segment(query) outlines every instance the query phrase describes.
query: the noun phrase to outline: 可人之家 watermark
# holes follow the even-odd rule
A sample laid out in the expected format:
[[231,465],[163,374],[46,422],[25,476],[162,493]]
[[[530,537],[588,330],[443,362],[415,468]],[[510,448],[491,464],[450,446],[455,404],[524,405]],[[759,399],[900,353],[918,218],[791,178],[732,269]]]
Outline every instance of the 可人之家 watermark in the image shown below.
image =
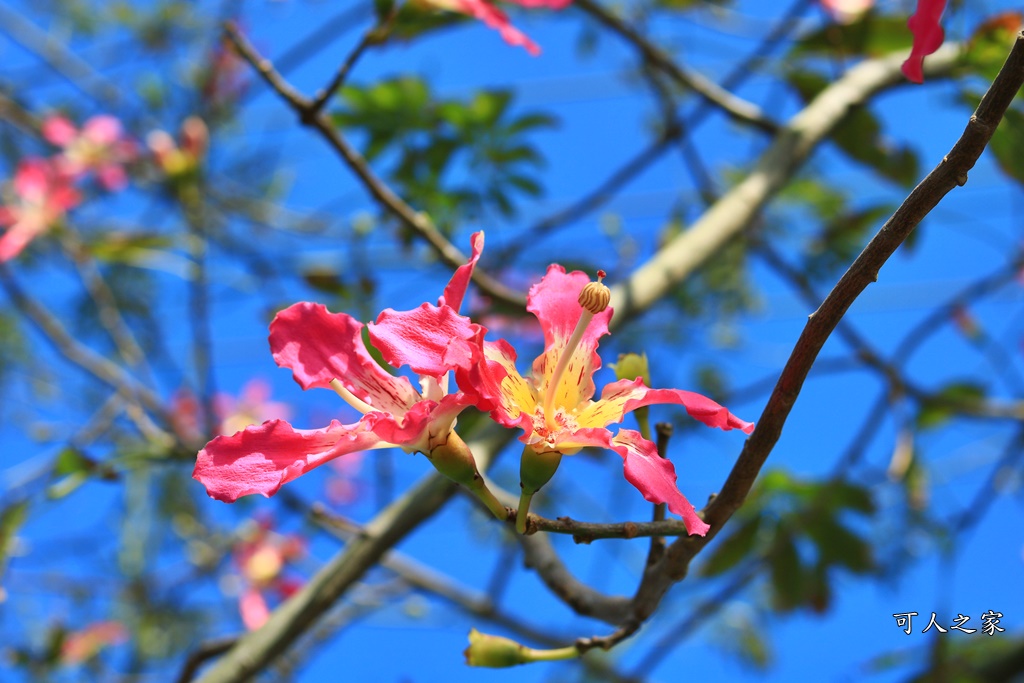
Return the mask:
[[[980,628],[967,627],[970,617],[959,613],[951,625],[945,627],[939,624],[936,613],[932,611],[928,624],[919,632],[924,633],[934,629],[939,633],[946,633],[950,631],[960,631],[968,634],[972,634],[980,630],[984,635],[993,636],[997,632],[1002,632],[1006,630],[998,625],[1003,617],[1002,613],[989,610],[980,616]],[[908,635],[912,633],[913,627],[913,618],[920,615],[916,612],[893,613],[898,627]]]

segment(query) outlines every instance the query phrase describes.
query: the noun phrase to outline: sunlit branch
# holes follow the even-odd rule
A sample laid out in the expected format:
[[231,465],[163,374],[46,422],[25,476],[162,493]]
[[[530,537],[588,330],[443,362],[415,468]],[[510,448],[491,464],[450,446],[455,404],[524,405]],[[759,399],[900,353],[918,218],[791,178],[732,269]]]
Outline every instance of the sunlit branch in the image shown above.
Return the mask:
[[11,39],[37,55],[52,69],[85,95],[101,103],[108,104],[118,104],[123,100],[121,90],[86,62],[69,50],[65,42],[50,36],[18,13],[4,4],[0,4],[0,32],[4,33]]
[[721,109],[732,118],[772,134],[779,130],[779,126],[763,113],[759,107],[727,91],[694,70],[678,64],[626,23],[593,0],[576,0],[574,6],[580,8],[629,42],[643,55],[644,59],[662,70],[680,85],[693,91],[701,97]]
[[[883,90],[904,82],[900,68],[904,55],[900,54],[862,62],[824,90],[786,124],[746,178],[716,201],[691,227],[662,248],[650,259],[635,270],[628,280],[612,288],[612,305],[616,312],[611,322],[611,327],[618,327],[631,318],[645,311],[693,273],[725,245],[753,223],[763,208],[791,179],[818,144],[825,140],[850,111]],[[947,45],[929,57],[928,76],[933,77],[948,73],[958,62],[961,46]]]
[[[371,170],[366,161],[322,114],[311,109],[311,102],[281,77],[270,61],[262,57],[234,25],[229,22],[225,24],[225,34],[241,55],[263,78],[266,82],[295,112],[303,125],[311,127],[318,132],[341,157],[379,204],[390,214],[399,219],[428,243],[448,266],[456,268],[467,262],[467,257],[442,234],[425,213],[414,210]],[[473,273],[472,279],[484,292],[495,299],[520,307],[525,307],[525,295],[508,287],[477,267]]]

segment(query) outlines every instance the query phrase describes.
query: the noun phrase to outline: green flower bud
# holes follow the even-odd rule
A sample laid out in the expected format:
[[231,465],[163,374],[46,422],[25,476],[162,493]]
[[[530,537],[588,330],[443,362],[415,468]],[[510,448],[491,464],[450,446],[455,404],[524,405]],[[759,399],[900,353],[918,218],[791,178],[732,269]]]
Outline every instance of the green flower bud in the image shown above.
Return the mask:
[[528,648],[508,638],[481,633],[473,628],[469,635],[469,645],[463,653],[469,666],[496,668],[505,668],[538,661],[550,661],[570,659],[579,657],[580,653],[576,646],[546,650]]
[[481,479],[474,457],[467,445],[456,432],[450,431],[445,442],[432,448],[426,455],[437,471],[457,483],[470,487],[477,481]]
[[516,520],[516,529],[519,534],[525,533],[529,509],[533,495],[551,479],[560,464],[562,453],[557,450],[538,452],[528,445],[524,448],[521,460],[520,474],[521,484],[521,493]]
[[482,633],[473,628],[469,634],[469,645],[463,652],[468,666],[495,668],[504,668],[522,664],[527,662],[524,656],[524,647],[511,639]]
[[520,468],[520,483],[523,491],[531,495],[539,490],[552,478],[560,463],[562,456],[560,451],[555,450],[538,453],[531,446],[526,446],[523,451]]
[[[619,356],[617,363],[610,365],[616,373],[617,379],[633,380],[640,378],[646,387],[651,387],[650,371],[646,354],[626,353]],[[634,410],[634,415],[638,423],[642,436],[647,439],[651,439],[651,432],[649,422],[649,409],[646,405]]]
[[646,386],[651,387],[651,381],[648,360],[646,354],[627,353],[619,355],[617,363],[609,365],[615,371],[617,379],[621,380],[624,379],[633,380],[637,378],[641,378]]
[[477,467],[474,456],[468,446],[455,431],[450,431],[444,443],[434,446],[426,456],[436,470],[451,480],[463,486],[475,495],[498,520],[505,521],[508,515],[506,508],[501,504],[488,488]]

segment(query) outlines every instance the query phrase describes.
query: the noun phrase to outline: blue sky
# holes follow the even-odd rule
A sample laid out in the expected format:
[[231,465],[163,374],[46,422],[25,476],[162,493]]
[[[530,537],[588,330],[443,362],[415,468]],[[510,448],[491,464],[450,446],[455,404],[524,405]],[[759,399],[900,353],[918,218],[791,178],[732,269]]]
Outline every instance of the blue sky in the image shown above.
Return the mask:
[[[989,608],[1005,613],[1004,626],[1017,633],[1024,609],[1019,588],[1024,560],[1018,473],[1014,492],[995,501],[978,524],[954,544],[955,554],[945,557],[926,539],[905,539],[913,552],[897,579],[870,582],[842,573],[833,578],[834,603],[825,615],[799,613],[754,623],[775,654],[767,671],[753,672],[722,647],[765,598],[761,586],[735,597],[655,669],[650,681],[719,677],[731,681],[862,680],[867,662],[882,653],[907,652],[911,662],[922,663],[934,637],[980,639],[981,635],[919,633],[933,610],[947,627],[957,612],[972,616],[972,627]],[[550,108],[560,125],[534,138],[546,158],[547,196],[524,207],[517,221],[461,227],[455,241],[466,251],[470,231],[486,228],[488,244],[483,263],[519,230],[590,188],[643,144],[653,105],[623,84],[634,60],[616,39],[604,36],[591,53],[580,50],[580,13],[571,10],[556,19],[516,11],[513,19],[545,49],[538,59],[502,43],[495,33],[473,23],[409,44],[371,52],[352,75],[355,83],[401,74],[427,75],[439,96],[463,96],[482,86],[515,88],[517,109]],[[885,354],[933,307],[1002,263],[1017,245],[1021,189],[1005,180],[985,157],[965,187],[954,192],[925,220],[915,249],[896,254],[850,312],[851,324]],[[565,665],[547,664],[498,672],[467,669],[460,655],[470,625],[492,631],[432,599],[408,598],[374,613],[324,644],[314,646],[298,681],[336,680],[343,673],[359,681],[561,680]],[[621,351],[648,351],[658,386],[691,387],[694,367],[707,362],[727,370],[736,388],[779,371],[810,311],[769,269],[754,259],[751,270],[758,307],[738,319],[682,326],[662,308],[643,317],[645,348],[631,348],[613,338],[602,346],[606,365]],[[678,154],[669,153],[601,210],[515,258],[524,271],[541,274],[549,262],[582,257],[624,272],[651,253],[670,209],[680,203],[693,213],[696,198]],[[290,183],[284,203],[299,212],[326,212],[343,223],[375,209],[360,185],[273,95],[256,82],[239,126],[214,141],[213,167],[257,142],[278,147]],[[254,375],[273,382],[274,398],[298,405],[297,426],[312,427],[346,409],[328,392],[303,392],[271,360],[266,343],[266,294],[221,253],[213,268],[214,361],[221,389],[235,391]],[[873,374],[813,372],[767,465],[809,478],[828,474],[883,387]],[[931,470],[934,508],[952,517],[970,503],[1013,433],[1006,425],[964,421],[954,429],[923,433],[915,446]],[[504,561],[496,526],[459,499],[400,545],[398,549],[478,590]],[[955,90],[945,83],[896,89],[873,106],[891,138],[915,146],[924,171],[939,161],[961,132],[970,112],[952,103]],[[709,76],[718,77],[753,44],[775,9],[741,1],[717,20],[711,12],[653,26],[653,34]],[[642,519],[650,507],[622,480],[616,457],[565,463],[553,483],[566,497],[545,511],[581,518]],[[116,488],[93,483],[64,502],[41,504],[24,534],[31,549],[112,528],[124,502]],[[337,3],[293,2],[248,3],[243,21],[255,45],[270,58],[279,57],[338,9]],[[692,430],[672,442],[683,491],[697,503],[719,487],[742,443],[741,435]],[[980,375],[1000,398],[1013,399],[978,353],[948,328],[925,346],[908,368],[930,390],[952,380]],[[605,591],[627,593],[635,586],[647,544],[610,541],[575,547],[560,538],[570,567]],[[441,267],[409,269],[387,235],[369,241],[370,254],[386,266],[378,301],[397,309],[410,308],[439,294],[448,273]],[[515,572],[503,602],[528,621],[574,637],[605,633],[607,626],[576,617],[549,595],[530,572]],[[766,142],[715,117],[699,129],[699,143],[713,172],[735,170]],[[826,147],[808,167],[844,185],[855,203],[900,202],[905,191],[879,181]],[[613,654],[628,671],[656,638],[718,586],[705,581],[679,585],[637,640]],[[1021,287],[1014,283],[972,311],[992,337],[1004,341],[1020,374]],[[352,29],[288,77],[307,94],[322,85],[359,36]],[[344,243],[265,235],[286,259],[351,264]],[[30,442],[9,418],[2,427],[6,481],[49,449]],[[901,414],[888,413],[863,458],[869,469],[883,470],[891,456]],[[875,491],[880,514],[863,532],[879,540],[892,534],[898,487],[883,482]],[[226,524],[274,504],[261,499],[232,510],[203,496],[200,503]],[[427,470],[423,458],[393,454],[397,485],[411,484]],[[50,612],[71,617],[77,609],[56,599],[29,615],[0,611],[5,628]],[[962,38],[980,15],[1008,3],[983,3],[957,16],[948,27],[951,38]],[[636,247],[631,261],[599,227],[613,215]],[[779,237],[779,249],[791,257],[812,226],[804,220]],[[517,453],[514,445],[493,470],[497,482],[514,487]],[[756,77],[739,92],[756,101],[774,97],[766,78]],[[728,406],[744,419],[756,420],[766,395]],[[90,574],[114,559],[105,555],[97,562],[66,562],[67,574]],[[312,545],[309,569],[338,550],[324,539]],[[898,630],[893,612],[919,611],[911,636]],[[294,484],[297,492],[317,497],[323,478],[311,476]],[[822,353],[822,360],[850,355],[841,340],[832,339]],[[39,296],[61,302],[66,285],[51,280]],[[31,555],[12,566],[12,577],[33,576]],[[187,329],[169,341],[172,354],[186,354]],[[0,41],[0,56],[28,60],[12,43]],[[874,674],[867,680],[903,680],[909,669]],[[347,511],[362,521],[373,513],[367,501]],[[795,98],[787,97],[774,111],[779,119],[794,110]],[[185,317],[181,303],[167,303],[168,320]],[[41,409],[61,423],[60,402]],[[202,592],[188,597],[198,605],[216,597]],[[233,613],[224,614],[225,630],[239,627]],[[521,370],[535,354],[527,347],[520,352]],[[609,369],[597,375],[598,388],[614,378]],[[666,345],[663,332],[675,332],[682,342]],[[309,298],[297,286],[282,297]],[[723,347],[725,333],[738,341]]]

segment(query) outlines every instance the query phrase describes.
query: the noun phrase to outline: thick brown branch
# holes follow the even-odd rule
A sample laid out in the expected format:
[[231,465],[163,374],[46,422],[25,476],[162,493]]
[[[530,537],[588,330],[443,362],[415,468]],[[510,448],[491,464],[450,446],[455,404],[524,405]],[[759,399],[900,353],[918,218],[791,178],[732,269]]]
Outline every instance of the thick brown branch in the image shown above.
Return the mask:
[[1024,82],[1024,31],[1019,36],[1006,62],[971,118],[963,134],[949,153],[913,191],[865,248],[808,321],[751,436],[748,440],[721,491],[705,509],[705,520],[712,526],[707,536],[682,538],[671,546],[666,557],[666,571],[661,585],[652,585],[650,599],[653,594],[663,593],[671,583],[685,575],[690,561],[717,533],[744,501],[760,470],[779,438],[786,420],[798,396],[809,371],[822,347],[857,296],[870,284],[876,281],[881,267],[920,222],[949,191],[966,183],[968,173],[982,153],[1009,105]]

